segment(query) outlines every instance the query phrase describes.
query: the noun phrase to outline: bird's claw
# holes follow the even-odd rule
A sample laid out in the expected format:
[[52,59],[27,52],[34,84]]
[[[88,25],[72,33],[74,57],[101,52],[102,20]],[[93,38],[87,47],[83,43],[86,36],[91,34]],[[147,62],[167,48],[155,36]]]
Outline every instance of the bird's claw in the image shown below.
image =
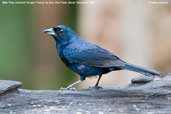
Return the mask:
[[89,89],[96,89],[94,90],[102,89],[102,87],[98,86],[92,86],[94,87],[89,87]]
[[65,88],[61,87],[60,90],[76,90],[76,88],[74,87],[67,87]]

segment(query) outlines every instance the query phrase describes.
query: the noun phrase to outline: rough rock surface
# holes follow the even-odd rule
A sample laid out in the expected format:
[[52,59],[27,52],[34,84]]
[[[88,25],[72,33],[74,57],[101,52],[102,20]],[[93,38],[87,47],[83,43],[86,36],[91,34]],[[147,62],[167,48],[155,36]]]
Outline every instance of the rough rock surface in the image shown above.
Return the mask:
[[93,89],[93,88],[77,90],[33,90],[17,89],[21,84],[20,82],[8,81],[0,81],[0,114],[171,114],[171,77],[169,76],[161,80],[155,80],[149,83],[141,85],[136,85],[132,84],[125,87],[115,87],[99,89]]
[[22,83],[21,82],[13,81],[4,80],[0,80],[0,95],[9,91],[15,90],[20,87],[21,87]]

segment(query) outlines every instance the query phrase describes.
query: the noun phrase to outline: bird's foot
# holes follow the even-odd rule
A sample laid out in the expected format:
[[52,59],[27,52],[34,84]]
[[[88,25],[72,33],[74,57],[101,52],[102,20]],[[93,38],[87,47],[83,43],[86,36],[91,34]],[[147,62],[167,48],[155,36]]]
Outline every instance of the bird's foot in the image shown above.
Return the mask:
[[102,87],[98,86],[92,86],[94,87],[89,87],[89,89],[96,89],[94,90],[102,89]]
[[76,90],[76,88],[74,87],[67,87],[65,88],[61,87],[60,90]]
[[71,84],[65,88],[60,88],[63,90],[76,90],[76,88],[74,86],[82,81],[80,80],[77,81]]

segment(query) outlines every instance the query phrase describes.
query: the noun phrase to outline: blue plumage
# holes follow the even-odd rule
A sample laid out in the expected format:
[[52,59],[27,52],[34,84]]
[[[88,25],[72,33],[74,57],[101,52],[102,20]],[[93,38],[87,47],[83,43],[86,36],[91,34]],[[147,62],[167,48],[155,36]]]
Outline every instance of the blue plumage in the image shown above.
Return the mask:
[[79,37],[70,27],[63,25],[59,25],[52,28],[44,30],[44,32],[46,32],[52,36],[53,36],[54,40],[55,40],[56,44],[57,51],[61,59],[65,64],[68,67],[72,70],[80,75],[80,80],[82,81],[86,79],[86,77],[99,75],[99,77],[95,87],[97,87],[100,79],[102,75],[111,71],[120,70],[124,69],[133,71],[138,72],[145,75],[160,75],[160,72],[153,70],[144,68],[129,64],[122,60],[118,57],[112,53],[107,50],[100,47],[94,44],[87,42]]

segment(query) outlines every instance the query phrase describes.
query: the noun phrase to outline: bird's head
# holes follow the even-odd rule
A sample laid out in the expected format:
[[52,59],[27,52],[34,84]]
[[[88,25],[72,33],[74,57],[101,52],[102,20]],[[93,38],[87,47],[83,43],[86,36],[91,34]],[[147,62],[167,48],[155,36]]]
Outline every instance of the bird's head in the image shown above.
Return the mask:
[[52,36],[56,41],[57,42],[64,42],[72,40],[76,38],[77,38],[77,34],[69,27],[65,25],[57,25],[57,26],[50,28],[44,30],[44,32]]

